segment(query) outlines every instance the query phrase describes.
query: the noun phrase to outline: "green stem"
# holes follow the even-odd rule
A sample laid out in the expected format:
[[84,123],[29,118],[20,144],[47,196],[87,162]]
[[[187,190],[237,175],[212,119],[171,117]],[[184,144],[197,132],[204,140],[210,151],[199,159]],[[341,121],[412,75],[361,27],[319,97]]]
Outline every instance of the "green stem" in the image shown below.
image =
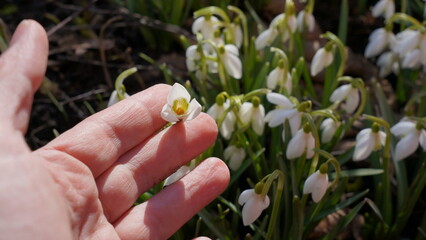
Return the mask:
[[342,42],[337,36],[330,32],[327,32],[321,36],[325,38],[326,38],[335,43],[337,46],[339,50],[339,52],[341,56],[341,63],[339,66],[339,68],[337,74],[337,78],[343,76],[346,63],[347,59],[347,54],[345,45]]
[[283,172],[279,170],[275,170],[269,177],[264,189],[262,191],[262,197],[263,195],[263,191],[264,191],[266,187],[270,187],[274,179],[278,178],[278,182],[277,189],[275,196],[274,203],[270,220],[265,239],[267,240],[271,239],[274,231],[275,231],[275,227],[277,220],[277,216],[278,216],[281,199],[282,194],[284,185],[284,176]]
[[123,100],[125,97],[125,89],[123,83],[124,79],[125,79],[132,74],[136,72],[137,72],[137,68],[135,67],[123,71],[116,79],[115,84],[115,90],[117,91],[117,95],[119,100]]

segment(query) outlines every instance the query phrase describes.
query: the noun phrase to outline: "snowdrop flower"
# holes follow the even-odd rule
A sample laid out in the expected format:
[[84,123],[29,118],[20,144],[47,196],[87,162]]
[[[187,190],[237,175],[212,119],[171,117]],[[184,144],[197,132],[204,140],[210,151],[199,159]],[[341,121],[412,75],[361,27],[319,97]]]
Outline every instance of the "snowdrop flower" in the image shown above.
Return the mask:
[[379,131],[379,125],[376,123],[374,123],[371,128],[364,129],[357,134],[356,139],[356,144],[353,156],[353,160],[356,161],[360,161],[366,159],[372,152],[381,148],[385,143],[386,135],[383,131]]
[[221,24],[220,20],[216,17],[211,15],[207,15],[197,18],[193,23],[192,28],[192,32],[195,34],[200,31],[204,39],[213,39],[216,28],[218,28]]
[[380,77],[384,77],[388,75],[393,72],[397,74],[399,69],[399,64],[397,55],[391,51],[390,51],[383,53],[377,60],[377,65],[378,65],[380,69],[379,73]]
[[391,17],[394,14],[395,10],[395,5],[394,0],[380,0],[380,1],[376,3],[372,10],[372,15],[375,17],[383,16],[387,19]]
[[276,27],[270,27],[264,31],[256,38],[255,43],[256,50],[260,50],[267,46],[271,45],[278,35],[278,31]]
[[239,116],[241,120],[244,125],[251,123],[251,126],[256,134],[261,135],[263,134],[265,121],[265,111],[264,106],[260,103],[260,99],[256,97],[254,97],[252,102],[244,102],[241,106],[239,112]]
[[311,63],[311,75],[314,76],[315,76],[320,72],[326,67],[328,66],[332,63],[334,58],[333,55],[332,51],[325,48],[320,48],[315,54]]
[[351,114],[353,113],[358,106],[360,101],[360,97],[358,89],[356,88],[351,84],[345,84],[335,89],[330,98],[330,101],[333,102],[341,101],[345,101],[346,103],[344,107],[346,113]]
[[249,189],[242,192],[238,200],[239,204],[243,206],[242,213],[243,224],[246,226],[252,223],[261,215],[262,211],[268,207],[270,203],[269,197],[266,195],[263,199],[260,193],[256,193],[254,189]]
[[387,46],[392,45],[395,41],[395,36],[392,31],[389,31],[384,28],[379,28],[375,30],[374,30],[369,37],[369,42],[365,50],[364,56],[367,58],[375,57],[376,56],[383,52]]
[[[199,71],[200,69],[199,64],[200,66],[201,57],[199,52],[198,51],[198,45],[192,45],[186,49],[186,63],[188,70],[189,71],[193,72],[194,71]],[[217,73],[218,65],[216,61],[206,60],[206,63],[208,72],[213,73]],[[202,50],[204,54],[204,55],[212,58],[216,57],[216,55],[213,50],[211,53],[204,49]]]
[[268,74],[267,79],[267,88],[273,90],[275,89],[277,85],[285,87],[287,90],[288,94],[291,94],[292,88],[292,80],[291,75],[288,70],[286,71],[283,60],[280,60],[277,67],[275,68]]
[[170,185],[183,177],[187,174],[193,169],[195,168],[195,160],[192,160],[188,165],[186,164],[182,166],[174,173],[165,179],[165,181],[163,185],[164,187]]
[[340,127],[341,123],[341,122],[333,120],[332,118],[327,118],[321,123],[320,128],[322,130],[321,141],[323,143],[327,143],[331,141],[333,137],[336,132],[336,130]]
[[421,62],[420,61],[421,53],[420,49],[417,48],[407,53],[404,57],[402,63],[402,67],[405,68],[415,68],[419,67]]
[[[109,107],[115,104],[116,103],[117,103],[121,100],[118,97],[117,91],[115,89],[111,94],[108,102],[107,107]],[[126,93],[124,93],[124,98],[128,98],[130,96]]]
[[402,57],[406,55],[407,53],[412,51],[418,46],[420,39],[421,35],[418,31],[409,29],[405,29],[407,30],[402,31],[396,35],[396,38],[395,43],[392,47],[392,51],[393,51],[397,54]]
[[313,157],[314,156],[315,140],[313,136],[309,125],[306,125],[305,127],[297,131],[295,135],[290,141],[287,147],[286,154],[287,159],[294,159],[300,157],[305,153],[306,153],[306,158],[309,159]]
[[417,123],[412,121],[402,120],[391,128],[391,133],[396,136],[402,138],[397,144],[395,148],[394,160],[399,161],[407,157],[416,151],[419,145],[423,148],[423,151],[426,151],[426,131],[424,127],[421,123]]
[[304,10],[303,10],[299,12],[297,16],[297,27],[300,32],[303,32],[305,28],[306,30],[307,28],[308,32],[312,32],[314,30],[315,26],[315,19],[312,13],[310,13]]
[[236,171],[241,165],[246,156],[246,153],[244,149],[235,145],[229,145],[224,151],[224,158],[229,161],[228,164],[229,168],[234,171]]
[[[213,105],[208,109],[207,114],[209,115],[218,122],[225,111],[227,109],[231,106],[228,100],[225,101],[222,95],[218,95],[216,99],[216,103]],[[222,136],[226,139],[230,139],[234,130],[235,123],[236,121],[236,117],[232,111],[228,111],[222,123],[219,127],[219,130]]]
[[303,190],[303,194],[307,194],[311,193],[312,194],[312,198],[315,203],[317,203],[322,199],[326,192],[329,184],[327,171],[328,167],[325,165],[321,165],[321,169],[317,171],[308,177],[304,184]]
[[283,95],[276,93],[268,93],[266,96],[268,101],[273,104],[277,105],[276,109],[272,110],[266,114],[265,118],[265,122],[268,122],[269,127],[276,127],[284,123],[287,118],[290,125],[291,131],[293,136],[300,127],[301,123],[301,118],[302,114],[288,98]]
[[234,45],[230,44],[226,44],[225,46],[222,45],[218,47],[220,55],[219,56],[227,73],[231,76],[236,79],[240,79],[242,76],[242,64],[240,59],[239,56],[238,48]]
[[201,111],[201,106],[195,98],[190,101],[191,97],[187,90],[183,86],[178,83],[175,83],[172,88],[167,97],[167,102],[164,106],[161,112],[161,115],[164,120],[171,122],[177,122],[181,120],[185,121],[189,121],[193,119],[198,116]]

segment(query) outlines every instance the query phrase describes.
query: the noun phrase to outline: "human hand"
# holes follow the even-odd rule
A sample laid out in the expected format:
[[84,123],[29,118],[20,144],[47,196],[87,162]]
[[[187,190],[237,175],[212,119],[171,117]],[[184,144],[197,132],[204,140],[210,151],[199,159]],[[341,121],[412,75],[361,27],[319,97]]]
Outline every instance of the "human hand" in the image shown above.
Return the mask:
[[132,207],[138,196],[149,189],[207,148],[215,141],[217,130],[215,122],[204,113],[191,121],[178,123],[164,130],[159,131],[166,123],[161,117],[160,112],[170,88],[166,85],[157,85],[120,102],[86,119],[42,148],[31,153],[23,138],[28,122],[33,95],[40,83],[46,68],[48,49],[47,37],[43,28],[34,21],[26,20],[19,25],[13,37],[9,48],[0,59],[0,239],[166,239],[195,214],[224,190],[229,182],[229,171],[221,160],[214,158],[206,159],[189,174],[140,205]]

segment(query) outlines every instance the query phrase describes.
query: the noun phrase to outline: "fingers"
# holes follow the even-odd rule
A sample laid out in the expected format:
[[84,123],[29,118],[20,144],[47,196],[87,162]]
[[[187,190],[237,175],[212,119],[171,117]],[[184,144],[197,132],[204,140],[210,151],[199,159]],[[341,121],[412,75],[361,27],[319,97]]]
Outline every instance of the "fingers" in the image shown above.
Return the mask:
[[147,201],[131,209],[114,224],[117,231],[121,239],[167,239],[187,221],[201,209],[219,195],[226,187],[229,181],[229,172],[227,166],[220,160],[215,158],[211,158],[204,161],[190,173],[180,180],[164,189],[164,190]]
[[130,97],[88,118],[80,123],[70,130],[62,134],[40,150],[39,151],[53,150],[62,152],[79,160],[89,167],[95,177],[97,177],[114,163],[123,154],[142,142],[162,127],[167,123],[161,118],[161,110],[166,101],[166,97],[171,87],[168,85],[160,84],[152,87]]
[[15,32],[8,48],[0,58],[0,108],[2,112],[0,122],[0,126],[7,126],[7,129],[17,130],[23,133],[26,131],[34,92],[36,91],[45,73],[47,63],[48,49],[48,41],[46,33],[42,26],[33,20],[25,20],[20,23]]
[[119,159],[116,164],[98,178],[97,182],[99,193],[99,197],[103,205],[105,214],[112,223],[129,209],[140,195],[171,174],[184,164],[197,156],[214,143],[217,135],[217,128],[214,120],[204,113],[202,113],[192,121],[180,122],[162,131],[128,152]]

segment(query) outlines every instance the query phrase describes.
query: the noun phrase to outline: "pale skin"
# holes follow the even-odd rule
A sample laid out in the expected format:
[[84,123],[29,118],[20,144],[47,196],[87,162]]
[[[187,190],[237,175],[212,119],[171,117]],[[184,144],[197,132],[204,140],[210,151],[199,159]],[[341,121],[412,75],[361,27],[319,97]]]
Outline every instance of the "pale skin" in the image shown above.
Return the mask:
[[25,20],[17,28],[9,47],[0,58],[0,239],[167,239],[203,207],[224,191],[229,181],[229,171],[225,164],[217,158],[206,159],[190,173],[177,182],[167,187],[146,202],[134,207],[132,203],[142,194],[213,144],[217,135],[216,123],[204,113],[191,121],[178,123],[164,130],[158,131],[167,123],[161,119],[160,112],[171,86],[157,85],[132,96],[86,119],[45,146],[32,152],[27,145],[23,136],[27,128],[33,96],[45,74],[48,51],[48,42],[45,30],[35,21]]

